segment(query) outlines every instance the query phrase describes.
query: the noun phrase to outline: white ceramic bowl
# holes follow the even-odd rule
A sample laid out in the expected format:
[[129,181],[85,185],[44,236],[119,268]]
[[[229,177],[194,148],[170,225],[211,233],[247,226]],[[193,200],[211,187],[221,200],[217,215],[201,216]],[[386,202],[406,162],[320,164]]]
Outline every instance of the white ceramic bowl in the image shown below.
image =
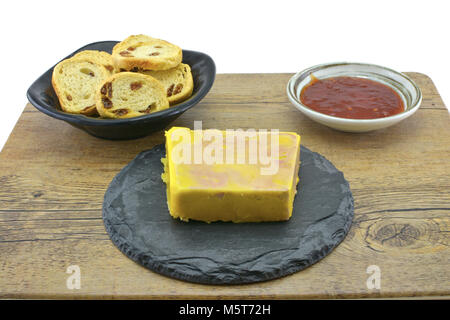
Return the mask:
[[[289,81],[287,87],[287,93],[288,97],[295,107],[312,120],[337,130],[348,132],[366,132],[389,127],[410,116],[418,110],[422,100],[422,96],[420,88],[406,75],[384,67],[370,64],[341,62],[343,63],[336,63],[322,64],[304,70],[294,75]],[[405,110],[398,114],[382,118],[372,119],[353,119],[341,118],[324,114],[313,110],[301,103],[300,98],[300,94],[302,90],[311,80],[310,74],[312,74],[319,79],[342,76],[360,77],[369,79],[380,82],[390,87],[397,92],[402,99],[405,106]]]

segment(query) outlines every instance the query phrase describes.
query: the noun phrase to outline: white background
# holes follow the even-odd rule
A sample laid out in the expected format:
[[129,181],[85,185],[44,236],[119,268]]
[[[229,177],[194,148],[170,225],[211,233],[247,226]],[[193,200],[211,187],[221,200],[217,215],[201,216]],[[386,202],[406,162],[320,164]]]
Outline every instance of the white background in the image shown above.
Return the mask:
[[383,65],[399,71],[413,71],[425,73],[432,78],[447,106],[450,102],[450,1],[425,0],[331,1],[285,1],[281,0],[263,1],[187,1],[169,0],[75,1],[0,1],[1,42],[0,59],[2,68],[1,83],[0,149],[2,148],[27,102],[26,91],[33,81],[50,67],[76,49],[89,43],[104,40],[121,40],[129,35],[142,33],[167,40],[184,48],[208,53],[215,61],[218,73],[247,73],[296,72],[316,64],[338,61],[366,62]]

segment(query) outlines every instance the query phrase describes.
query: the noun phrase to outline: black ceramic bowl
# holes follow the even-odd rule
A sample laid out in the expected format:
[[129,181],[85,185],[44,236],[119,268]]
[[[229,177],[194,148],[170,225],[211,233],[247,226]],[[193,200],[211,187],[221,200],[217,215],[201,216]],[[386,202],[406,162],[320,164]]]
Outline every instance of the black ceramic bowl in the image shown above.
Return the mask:
[[[67,113],[61,110],[58,99],[53,89],[51,82],[53,67],[48,70],[31,85],[27,92],[28,99],[32,105],[42,112],[57,119],[63,120],[72,125],[85,131],[94,136],[107,139],[132,139],[142,137],[154,132],[161,130],[187,110],[196,105],[209,91],[213,84],[215,77],[215,64],[211,57],[203,53],[187,50],[183,50],[183,63],[190,65],[192,72],[194,83],[194,88],[192,96],[186,100],[165,110],[138,117],[126,119],[104,119]],[[81,50],[101,50],[111,53],[113,47],[118,41],[104,41],[90,44],[82,47],[67,57],[70,57]]]

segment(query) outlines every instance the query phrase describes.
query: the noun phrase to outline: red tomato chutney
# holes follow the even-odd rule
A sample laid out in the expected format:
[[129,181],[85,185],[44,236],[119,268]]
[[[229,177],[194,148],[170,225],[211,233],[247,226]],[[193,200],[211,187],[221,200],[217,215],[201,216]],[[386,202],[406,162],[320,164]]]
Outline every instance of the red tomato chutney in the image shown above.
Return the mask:
[[304,87],[301,92],[300,97],[301,102],[309,108],[321,113],[337,117],[353,119],[370,119],[381,118],[401,113],[404,109],[404,105],[402,100],[398,93],[388,86],[372,80],[363,78],[342,76],[324,79],[320,80],[311,75],[312,81]]

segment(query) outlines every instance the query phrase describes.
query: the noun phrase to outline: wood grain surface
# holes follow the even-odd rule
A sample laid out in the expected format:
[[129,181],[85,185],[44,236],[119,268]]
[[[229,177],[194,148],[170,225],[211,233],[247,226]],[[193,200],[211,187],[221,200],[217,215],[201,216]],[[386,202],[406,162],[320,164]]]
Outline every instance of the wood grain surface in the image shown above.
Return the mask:
[[[291,74],[219,74],[211,91],[202,102],[175,121],[173,125],[193,127],[193,120],[203,120],[203,128],[273,128],[301,133],[303,145],[323,155],[344,173],[350,184],[355,200],[355,218],[348,236],[330,255],[306,270],[280,279],[251,285],[213,286],[194,284],[165,277],[143,268],[126,257],[111,243],[104,229],[101,213],[103,195],[111,179],[140,152],[164,142],[162,131],[141,139],[126,141],[111,141],[95,138],[63,122],[49,117],[27,105],[0,155],[0,298],[209,298],[218,299],[233,298],[284,299],[288,298],[381,297],[411,297],[450,296],[450,240],[450,129],[449,114],[429,77],[418,73],[408,73],[422,89],[424,98],[421,108],[413,116],[390,128],[363,134],[352,134],[335,131],[311,121],[295,109],[287,99],[285,88]],[[81,271],[81,289],[67,289],[67,267],[78,264]],[[381,272],[381,289],[369,289],[367,267],[377,265]]]

